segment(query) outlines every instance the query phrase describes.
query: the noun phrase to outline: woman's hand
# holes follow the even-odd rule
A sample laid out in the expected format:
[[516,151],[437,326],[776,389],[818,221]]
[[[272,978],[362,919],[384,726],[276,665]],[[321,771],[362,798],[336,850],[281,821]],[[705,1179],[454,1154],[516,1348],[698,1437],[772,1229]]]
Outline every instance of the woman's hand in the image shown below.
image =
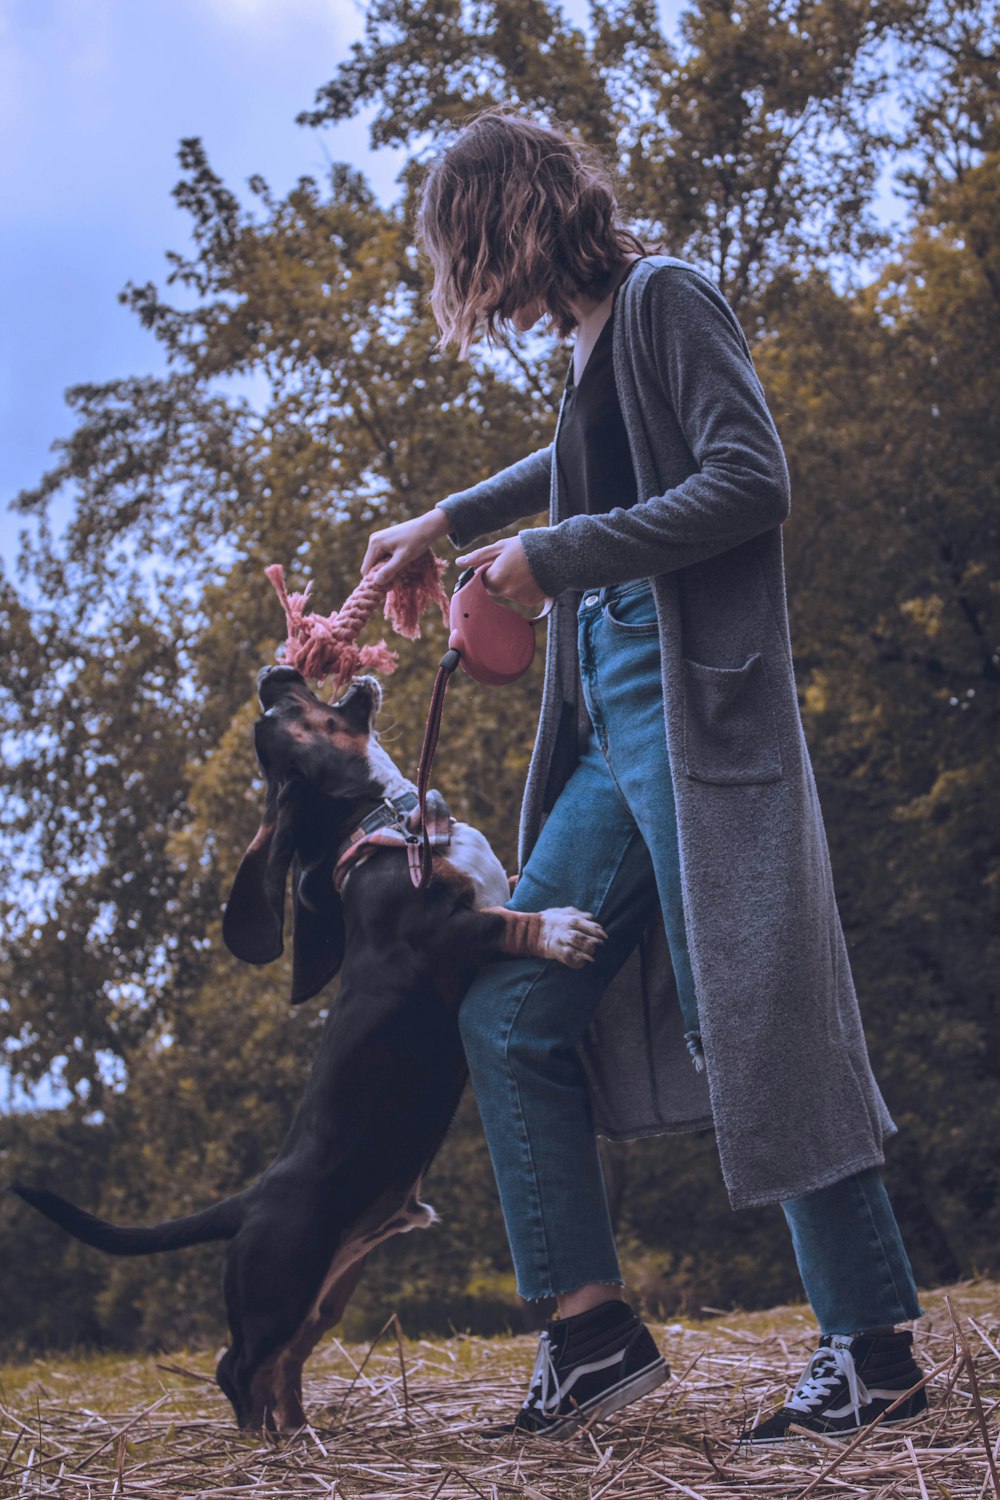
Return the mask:
[[363,578],[371,570],[373,579],[381,583],[388,583],[401,568],[432,546],[433,542],[447,533],[450,523],[447,513],[436,507],[420,516],[371,533],[360,571]]
[[454,559],[459,565],[476,567],[489,559],[494,559],[481,575],[487,592],[496,594],[536,611],[541,607],[546,597],[541,591],[532,573],[519,535],[475,549]]

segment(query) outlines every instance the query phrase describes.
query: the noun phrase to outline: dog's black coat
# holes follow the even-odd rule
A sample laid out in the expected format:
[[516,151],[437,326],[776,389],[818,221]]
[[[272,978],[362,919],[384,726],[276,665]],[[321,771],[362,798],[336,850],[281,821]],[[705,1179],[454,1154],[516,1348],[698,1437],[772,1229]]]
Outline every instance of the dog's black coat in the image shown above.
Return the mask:
[[[372,1247],[389,1235],[431,1223],[434,1213],[417,1199],[422,1176],[441,1145],[464,1088],[466,1068],[456,1020],[461,998],[480,961],[517,951],[539,951],[542,915],[472,907],[473,882],[436,855],[433,880],[424,892],[413,888],[403,853],[380,847],[351,871],[342,903],[331,882],[335,855],[346,834],[384,798],[365,753],[381,694],[373,678],[360,678],[336,705],[320,704],[297,673],[281,667],[260,674],[262,714],[255,728],[256,749],[268,783],[264,820],[235,877],[224,921],[224,939],[237,957],[267,964],[281,953],[286,883],[293,872],[293,1002],[314,996],[339,970],[340,978],[300,1106],[275,1160],[252,1186],[202,1212],[147,1228],[112,1225],[43,1190],[15,1183],[11,1190],[85,1243],[117,1255],[147,1254],[213,1240],[229,1240],[223,1287],[232,1340],[216,1372],[242,1426],[287,1430],[302,1426],[302,1363],[322,1333],[339,1321]],[[604,934],[582,914],[572,911],[559,957],[577,968],[588,960]]]

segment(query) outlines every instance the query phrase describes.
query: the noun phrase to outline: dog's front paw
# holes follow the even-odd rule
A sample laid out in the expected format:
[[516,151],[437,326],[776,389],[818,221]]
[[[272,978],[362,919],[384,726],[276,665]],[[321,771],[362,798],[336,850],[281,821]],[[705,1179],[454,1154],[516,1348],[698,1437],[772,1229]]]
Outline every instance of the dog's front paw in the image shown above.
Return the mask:
[[607,940],[607,933],[591,914],[583,912],[572,906],[549,909],[541,911],[541,942],[545,957],[555,959],[572,968],[580,969],[593,960],[600,945]]

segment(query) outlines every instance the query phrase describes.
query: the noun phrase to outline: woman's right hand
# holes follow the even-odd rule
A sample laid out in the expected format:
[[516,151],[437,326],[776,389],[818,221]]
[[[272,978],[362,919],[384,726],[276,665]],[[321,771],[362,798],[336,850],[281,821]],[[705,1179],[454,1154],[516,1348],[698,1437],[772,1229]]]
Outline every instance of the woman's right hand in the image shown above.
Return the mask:
[[374,579],[381,583],[388,583],[399,570],[430,547],[434,541],[445,535],[450,528],[450,521],[446,512],[437,506],[422,515],[371,533],[361,568],[362,578],[371,572]]

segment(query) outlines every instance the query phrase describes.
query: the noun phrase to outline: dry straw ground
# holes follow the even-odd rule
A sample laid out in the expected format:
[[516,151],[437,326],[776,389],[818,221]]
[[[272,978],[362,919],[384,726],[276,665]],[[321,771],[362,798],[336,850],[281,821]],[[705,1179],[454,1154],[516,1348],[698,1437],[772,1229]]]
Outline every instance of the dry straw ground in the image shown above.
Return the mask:
[[610,1420],[563,1444],[505,1439],[496,1445],[476,1436],[477,1424],[509,1416],[522,1398],[534,1355],[534,1336],[406,1341],[391,1321],[373,1346],[345,1346],[333,1339],[311,1360],[305,1392],[311,1427],[276,1445],[240,1435],[211,1377],[215,1358],[207,1353],[135,1360],[113,1357],[40,1360],[0,1371],[0,1496],[107,1497],[203,1497],[266,1500],[276,1496],[366,1500],[600,1500],[757,1496],[772,1500],[838,1496],[1000,1499],[1000,1284],[975,1281],[924,1296],[927,1314],[917,1325],[918,1356],[929,1375],[930,1417],[905,1429],[870,1428],[852,1442],[804,1441],[779,1453],[744,1457],[733,1454],[732,1437],[741,1424],[778,1404],[815,1345],[808,1309],[794,1308],[653,1326],[674,1373],[666,1385]]

